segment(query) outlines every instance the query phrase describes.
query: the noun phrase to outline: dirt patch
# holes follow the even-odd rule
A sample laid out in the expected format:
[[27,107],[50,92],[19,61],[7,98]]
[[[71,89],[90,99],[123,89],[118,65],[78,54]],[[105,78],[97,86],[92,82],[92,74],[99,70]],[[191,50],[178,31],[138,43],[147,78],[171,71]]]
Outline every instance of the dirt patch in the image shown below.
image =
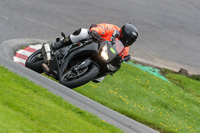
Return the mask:
[[189,72],[185,69],[182,68],[177,72],[170,70],[164,69],[160,69],[160,73],[164,76],[168,73],[170,72],[173,73],[183,75],[190,78],[194,80],[200,81],[200,75],[198,75],[192,74],[194,75],[187,73]]

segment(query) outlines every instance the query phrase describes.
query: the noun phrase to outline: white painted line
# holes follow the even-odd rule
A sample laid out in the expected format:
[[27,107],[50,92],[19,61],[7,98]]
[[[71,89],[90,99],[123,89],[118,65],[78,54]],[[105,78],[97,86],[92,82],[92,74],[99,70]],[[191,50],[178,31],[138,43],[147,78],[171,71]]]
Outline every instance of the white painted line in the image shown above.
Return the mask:
[[19,58],[14,56],[13,58],[15,62],[19,62],[20,63],[25,64],[26,60]]
[[42,44],[38,44],[36,45],[31,45],[28,47],[38,50],[42,48]]
[[[28,57],[34,52],[27,51],[23,49],[20,50],[16,52],[19,54],[24,55]],[[24,64],[25,65],[26,60],[23,59],[19,57],[14,56],[13,58],[14,62]],[[38,50],[42,48],[42,44],[38,44],[36,45],[30,45],[29,47],[33,49]]]
[[29,56],[33,53],[25,50],[20,50],[16,52],[23,55]]

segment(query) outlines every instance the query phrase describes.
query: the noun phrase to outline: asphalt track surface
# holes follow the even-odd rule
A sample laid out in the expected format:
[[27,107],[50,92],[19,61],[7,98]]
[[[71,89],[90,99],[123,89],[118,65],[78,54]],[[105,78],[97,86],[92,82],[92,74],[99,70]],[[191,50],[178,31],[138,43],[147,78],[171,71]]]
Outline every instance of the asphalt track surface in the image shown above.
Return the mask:
[[130,51],[132,56],[145,60],[170,67],[178,71],[181,67],[187,69],[191,73],[200,73],[200,53],[199,55],[200,47],[199,43],[200,41],[200,0],[122,0],[77,0],[42,0],[38,1],[32,0],[0,0],[0,42],[3,42],[7,40],[21,38],[33,38],[47,40],[52,40],[57,36],[59,36],[61,31],[64,31],[67,35],[71,33],[76,29],[81,27],[88,28],[93,23],[99,23],[104,22],[116,24],[120,27],[127,22],[133,23],[139,29],[139,37],[137,41]]
[[14,62],[12,59],[14,55],[16,50],[23,46],[28,46],[32,44],[45,42],[44,40],[30,39],[19,39],[15,40],[12,40],[6,41],[1,44],[0,45],[0,65],[4,66],[10,70],[24,77],[25,77],[39,85],[44,87],[50,91],[51,92],[61,97],[68,102],[84,110],[94,114],[98,116],[98,117],[115,126],[119,128],[123,131],[129,133],[156,133],[158,132],[154,130],[123,115],[104,106],[80,94],[62,85],[31,70],[25,67],[24,66]]

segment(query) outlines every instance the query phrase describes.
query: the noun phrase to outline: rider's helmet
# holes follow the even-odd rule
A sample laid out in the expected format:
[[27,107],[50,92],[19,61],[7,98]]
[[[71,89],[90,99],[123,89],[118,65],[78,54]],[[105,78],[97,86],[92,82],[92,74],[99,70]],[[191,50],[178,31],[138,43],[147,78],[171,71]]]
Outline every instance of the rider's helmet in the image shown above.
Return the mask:
[[121,29],[121,34],[119,38],[119,40],[123,43],[125,47],[130,46],[135,42],[138,36],[138,32],[137,28],[130,23],[128,23],[124,25]]

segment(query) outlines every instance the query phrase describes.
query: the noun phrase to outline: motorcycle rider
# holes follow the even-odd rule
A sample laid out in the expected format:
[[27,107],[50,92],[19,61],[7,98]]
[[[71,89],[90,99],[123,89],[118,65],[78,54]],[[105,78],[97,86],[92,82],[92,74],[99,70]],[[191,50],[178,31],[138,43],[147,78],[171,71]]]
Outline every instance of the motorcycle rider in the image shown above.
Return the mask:
[[67,37],[63,40],[61,40],[52,44],[52,48],[56,50],[65,46],[70,45],[74,43],[78,42],[87,38],[90,36],[91,36],[96,40],[104,40],[111,41],[112,35],[115,30],[118,30],[120,34],[118,38],[123,44],[125,47],[123,51],[120,55],[122,58],[123,59],[124,57],[129,55],[129,46],[131,46],[136,40],[138,36],[138,32],[137,28],[130,23],[125,24],[121,29],[117,26],[112,24],[104,23],[100,23],[102,24],[92,24],[89,29],[81,28],[77,30],[73,33]]
[[[91,36],[95,39],[94,40],[102,41],[104,40],[111,41],[112,37],[114,31],[116,30],[120,31],[118,33],[120,34],[118,38],[123,44],[125,48],[124,49],[122,53],[120,53],[120,55],[122,58],[123,59],[127,56],[131,56],[127,53],[129,53],[129,46],[131,46],[136,40],[138,36],[138,32],[137,28],[130,23],[125,23],[127,24],[123,25],[121,29],[117,26],[112,24],[105,23],[102,23],[98,24],[92,24],[89,29],[81,28],[77,30],[73,33],[64,39],[57,42],[52,43],[51,47],[55,50],[59,49],[65,46],[67,46],[85,39]],[[100,82],[105,78],[103,77],[99,78],[92,81],[98,83]]]

